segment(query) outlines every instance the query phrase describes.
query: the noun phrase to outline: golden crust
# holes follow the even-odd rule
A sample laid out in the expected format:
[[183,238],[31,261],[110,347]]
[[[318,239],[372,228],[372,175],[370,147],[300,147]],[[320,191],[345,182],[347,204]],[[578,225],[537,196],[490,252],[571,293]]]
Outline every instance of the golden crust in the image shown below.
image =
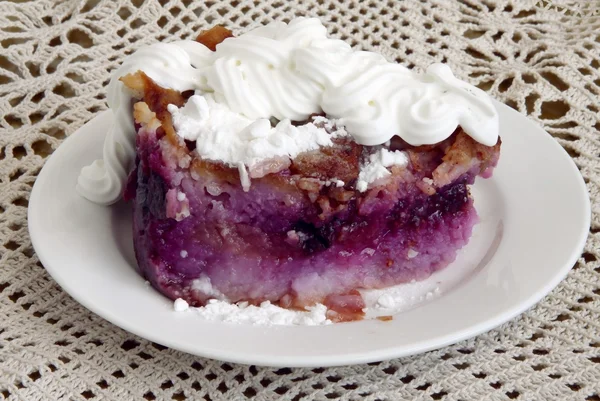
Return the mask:
[[432,177],[436,187],[441,187],[448,184],[465,172],[469,170],[477,163],[479,164],[479,171],[483,172],[491,165],[497,161],[497,156],[500,150],[501,144],[500,137],[493,147],[486,146],[476,141],[468,135],[460,128],[458,132],[454,136],[454,140],[446,151],[442,159],[442,163],[433,171]]
[[163,88],[156,83],[142,71],[138,71],[120,78],[124,85],[134,92],[134,97],[139,97],[143,100],[151,111],[155,113],[158,120],[160,120],[162,127],[170,141],[174,144],[178,144],[180,142],[173,126],[171,115],[167,108],[168,104],[173,104],[178,107],[184,106],[185,99],[179,91]]
[[290,170],[293,174],[297,174],[306,177],[311,177],[326,181],[333,179],[343,180],[346,184],[357,178],[359,173],[359,163],[363,147],[350,140],[343,139],[341,140],[334,140],[334,145],[330,147],[323,147],[317,150],[302,153],[292,160],[292,164]]
[[226,28],[219,25],[217,25],[208,30],[201,31],[197,37],[196,36],[196,41],[202,44],[208,48],[212,51],[216,51],[216,46],[224,40],[230,37],[234,36],[232,32]]

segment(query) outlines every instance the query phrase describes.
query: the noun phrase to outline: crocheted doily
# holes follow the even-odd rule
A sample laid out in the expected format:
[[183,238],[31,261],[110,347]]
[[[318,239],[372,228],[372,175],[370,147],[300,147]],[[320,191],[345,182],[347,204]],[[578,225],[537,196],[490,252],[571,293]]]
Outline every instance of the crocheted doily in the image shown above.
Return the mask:
[[[15,400],[156,400],[280,399],[285,400],[600,400],[600,137],[600,2],[569,0],[413,0],[361,1],[209,0],[31,1],[0,2],[0,398]],[[459,77],[473,83],[540,124],[569,152],[585,178],[593,204],[593,222],[584,253],[566,279],[548,296],[531,310],[488,334],[436,351],[392,361],[339,368],[277,369],[221,363],[178,352],[136,337],[92,314],[65,294],[44,270],[31,247],[26,221],[29,192],[45,160],[61,141],[105,108],[105,89],[111,71],[129,54],[142,45],[170,38],[188,38],[218,22],[238,31],[274,20],[288,20],[295,15],[317,16],[328,26],[331,34],[364,49],[375,50],[409,67],[422,68],[433,62],[447,62]]]

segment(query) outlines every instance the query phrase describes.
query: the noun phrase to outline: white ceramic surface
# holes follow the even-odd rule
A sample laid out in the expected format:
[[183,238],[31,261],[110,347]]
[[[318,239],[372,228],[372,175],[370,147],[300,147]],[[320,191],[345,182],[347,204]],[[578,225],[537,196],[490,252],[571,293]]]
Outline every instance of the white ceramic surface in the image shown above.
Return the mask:
[[525,311],[556,286],[575,263],[583,248],[590,224],[590,202],[583,179],[569,156],[550,136],[534,123],[513,110],[496,102],[501,122],[502,152],[499,165],[490,180],[478,180],[475,186],[475,202],[483,219],[474,239],[448,269],[463,269],[468,262],[470,271],[441,296],[395,315],[392,321],[369,320],[325,326],[252,326],[200,320],[194,313],[174,313],[172,303],[147,285],[135,270],[135,259],[132,246],[129,206],[122,202],[110,207],[95,205],[77,195],[74,187],[80,169],[102,155],[103,141],[112,118],[110,112],[103,112],[68,138],[46,163],[35,184],[29,202],[29,228],[33,245],[42,263],[55,280],[75,299],[86,307],[114,324],[140,336],[176,349],[206,357],[240,363],[276,366],[331,366],[376,361],[418,353],[448,345],[489,330]]

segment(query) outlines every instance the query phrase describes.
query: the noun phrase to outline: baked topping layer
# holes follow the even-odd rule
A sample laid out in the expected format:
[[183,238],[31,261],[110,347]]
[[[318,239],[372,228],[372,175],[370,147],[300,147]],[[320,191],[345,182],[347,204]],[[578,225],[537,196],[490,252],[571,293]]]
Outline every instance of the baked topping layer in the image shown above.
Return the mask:
[[[381,145],[397,136],[410,145],[435,144],[449,137],[459,125],[475,141],[488,146],[496,144],[498,137],[497,113],[485,92],[455,78],[446,65],[431,65],[425,74],[419,75],[372,52],[353,51],[347,43],[327,37],[326,30],[318,20],[299,18],[287,24],[279,23],[270,24],[235,38],[221,28],[208,37],[200,38],[205,44],[193,41],[161,43],[144,48],[130,56],[114,74],[109,87],[109,105],[115,114],[115,123],[108,135],[104,151],[104,160],[84,169],[78,181],[78,191],[87,198],[98,203],[109,204],[119,199],[135,153],[133,146],[135,135],[130,107],[132,92],[118,80],[125,75],[141,70],[159,86],[183,93],[193,90],[208,103],[213,102],[247,122],[246,126],[231,127],[228,133],[236,137],[249,134],[268,139],[273,130],[270,119],[274,117],[282,122],[307,120],[314,113],[322,114],[338,123],[360,145]],[[271,163],[274,154],[262,150],[265,146],[256,146],[251,163],[238,156],[249,152],[232,153],[218,143],[221,134],[214,135],[212,141],[204,135],[206,123],[212,114],[197,113],[188,127],[197,127],[188,130],[178,127],[178,133],[187,138],[195,137],[199,156],[207,149],[212,149],[209,159],[238,167],[241,177],[249,176],[256,165]],[[309,130],[312,140],[288,141],[295,146],[286,154],[293,158],[305,151],[330,145],[320,131]],[[299,133],[285,125],[278,132],[287,140]],[[174,102],[171,109],[175,114],[186,102]]]

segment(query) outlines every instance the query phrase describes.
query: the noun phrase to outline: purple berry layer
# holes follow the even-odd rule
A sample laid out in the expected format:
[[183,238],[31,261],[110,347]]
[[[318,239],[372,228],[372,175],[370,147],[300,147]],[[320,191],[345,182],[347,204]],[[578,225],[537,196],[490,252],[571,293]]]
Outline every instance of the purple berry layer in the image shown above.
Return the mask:
[[[380,288],[423,278],[453,262],[457,251],[467,243],[477,218],[468,187],[474,181],[476,173],[490,174],[491,170],[469,169],[430,195],[418,185],[441,161],[420,157],[400,172],[396,171],[384,185],[355,196],[336,211],[324,213],[323,206],[289,182],[297,182],[285,171],[254,180],[248,193],[243,191],[235,172],[209,168],[202,162],[190,163],[190,156],[155,131],[140,128],[137,138],[137,159],[126,197],[133,202],[135,249],[140,271],[156,289],[171,299],[182,298],[194,306],[203,305],[209,298],[225,298],[231,301],[249,301],[255,303],[267,300],[289,307],[300,307],[322,302],[339,312],[338,320],[349,320],[360,317],[361,300],[355,298],[357,289]],[[427,161],[420,171],[415,170],[417,160]]]

